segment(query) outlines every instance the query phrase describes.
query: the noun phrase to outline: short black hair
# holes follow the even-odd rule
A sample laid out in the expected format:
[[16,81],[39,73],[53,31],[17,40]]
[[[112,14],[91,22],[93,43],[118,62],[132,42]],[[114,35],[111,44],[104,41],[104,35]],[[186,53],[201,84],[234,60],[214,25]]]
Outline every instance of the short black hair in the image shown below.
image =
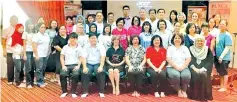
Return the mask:
[[133,39],[137,37],[139,41],[139,46],[141,42],[141,41],[140,37],[137,35],[133,35],[130,40],[130,45],[133,45],[132,40],[133,42]]
[[114,15],[114,13],[113,12],[109,12],[108,15],[112,15],[110,14]]
[[188,23],[187,27],[186,28],[186,34],[187,34],[191,33],[189,31],[190,27],[194,25],[195,27],[195,33],[196,31],[196,27],[194,23]]
[[172,24],[171,14],[174,13],[176,17],[175,20],[175,22],[178,22],[178,17],[177,16],[178,14],[176,10],[172,10],[170,13],[169,19]]
[[103,35],[105,35],[105,29],[106,27],[110,27],[109,37],[110,35],[111,37],[111,25],[109,24],[105,24],[103,30]]
[[142,32],[145,32],[144,26],[147,25],[149,25],[149,33],[152,33],[152,27],[149,21],[145,21],[142,26]]
[[78,35],[74,32],[73,32],[69,35],[69,39],[72,38],[74,38],[78,39]]
[[77,15],[73,15],[72,18],[77,18]]
[[124,25],[125,23],[125,21],[123,17],[121,17],[117,19],[116,22],[116,27],[119,21],[120,22],[122,19]]
[[184,36],[182,34],[178,33],[179,34],[174,34],[171,39],[171,44],[175,45],[174,43],[174,39],[177,35],[178,36],[180,37],[182,41],[181,40],[181,45],[185,44],[184,43]]
[[90,38],[94,36],[96,36],[97,39],[97,35],[94,33],[88,33],[89,37]]
[[66,20],[70,19],[73,20],[73,17],[71,16],[66,16]]
[[154,11],[156,15],[156,9],[150,9],[149,11],[149,15],[151,11]]
[[165,9],[161,8],[157,10],[157,12],[158,14],[160,10],[163,10],[165,14]]
[[159,27],[161,26],[159,26],[160,22],[164,22],[165,24],[165,30],[167,28],[167,24],[165,20],[161,19],[157,22],[157,29],[161,30],[160,29]]
[[160,49],[162,47],[163,49],[163,43],[162,39],[159,35],[155,35],[151,38],[151,42],[150,46],[154,47],[154,43],[153,45],[155,39],[158,38],[159,38],[160,42],[160,47],[159,45]]
[[127,5],[124,5],[123,8],[124,11],[124,8],[129,8],[129,9],[131,8]]
[[141,22],[140,17],[136,16],[135,15],[132,19],[131,25],[134,26],[134,19],[137,18],[139,22],[138,25],[139,27]]
[[209,24],[206,22],[204,22],[201,26],[201,28],[205,27],[209,28]]

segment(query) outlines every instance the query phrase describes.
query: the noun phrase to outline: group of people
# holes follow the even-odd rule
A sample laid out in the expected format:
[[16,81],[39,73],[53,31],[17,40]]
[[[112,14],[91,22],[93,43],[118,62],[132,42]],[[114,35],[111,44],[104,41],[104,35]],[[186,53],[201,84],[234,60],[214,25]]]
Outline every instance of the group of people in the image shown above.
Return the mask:
[[[68,93],[67,88],[68,78],[70,78],[71,88],[71,94],[73,98],[77,97],[76,92],[78,80],[82,83],[82,93],[81,97],[87,97],[89,93],[88,89],[92,77],[95,77],[99,88],[99,97],[105,97],[105,87],[106,75],[110,80],[113,94],[120,95],[120,89],[119,85],[121,76],[127,75],[132,92],[132,96],[136,97],[140,96],[143,83],[144,76],[148,77],[151,83],[155,97],[164,97],[169,85],[177,91],[179,97],[183,97],[198,100],[212,100],[212,88],[211,79],[213,63],[220,76],[220,88],[218,91],[222,92],[227,90],[228,74],[228,67],[231,57],[231,53],[232,39],[230,34],[227,29],[227,21],[222,19],[219,14],[215,15],[206,22],[202,23],[197,13],[192,13],[192,22],[184,23],[186,17],[184,13],[179,13],[175,10],[171,10],[169,20],[164,19],[165,9],[150,9],[148,12],[150,18],[146,18],[146,10],[142,7],[139,12],[139,16],[129,17],[130,7],[126,5],[122,9],[123,13],[123,17],[119,17],[115,22],[114,17],[114,13],[110,12],[107,16],[108,18],[107,22],[103,22],[103,16],[102,12],[97,12],[95,19],[92,15],[88,15],[87,20],[81,15],[77,15],[76,22],[73,23],[73,18],[69,16],[66,19],[66,25],[58,26],[57,21],[52,19],[47,30],[43,17],[39,18],[37,24],[33,24],[32,20],[28,20],[25,25],[19,24],[17,16],[12,16],[10,20],[11,26],[3,31],[3,43],[4,54],[7,58],[7,64],[8,84],[13,84],[14,80],[17,87],[23,87],[32,88],[34,81],[34,77],[36,77],[36,84],[40,87],[47,85],[45,82],[45,72],[47,65],[48,55],[55,54],[54,63],[56,67],[56,76],[55,81],[59,82],[62,89],[62,95],[59,97],[65,97]],[[23,82],[25,76],[26,80],[26,86]]]

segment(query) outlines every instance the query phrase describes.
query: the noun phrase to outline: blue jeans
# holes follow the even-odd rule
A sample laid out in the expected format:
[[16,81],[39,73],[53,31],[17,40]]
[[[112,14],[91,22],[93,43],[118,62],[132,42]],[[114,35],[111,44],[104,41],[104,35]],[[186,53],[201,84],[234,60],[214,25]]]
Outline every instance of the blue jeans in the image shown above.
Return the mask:
[[35,65],[33,57],[33,52],[26,52],[27,59],[25,63],[25,69],[26,79],[26,83],[27,85],[34,84],[32,82],[34,81],[32,81],[34,77],[34,71]]
[[19,85],[21,81],[20,76],[21,70],[22,72],[22,66],[25,64],[21,63],[24,61],[21,59],[13,59],[14,64],[15,68],[15,73],[14,71],[15,76],[14,74],[15,78],[16,85]]
[[[99,73],[98,72],[97,70],[100,64],[93,64],[95,65],[89,64],[87,63],[88,72],[87,74],[83,73],[82,74],[82,83],[83,93],[88,93],[88,89],[90,80],[93,73],[95,74],[97,81],[98,86],[99,84],[99,91],[100,93],[104,93],[105,83],[105,68],[103,68],[103,71]],[[83,72],[83,69],[82,70]]]
[[47,62],[47,57],[40,57],[39,60],[35,60],[36,72],[36,74],[37,84],[40,85],[44,84],[44,78],[43,74],[46,68]]
[[172,67],[167,67],[167,69],[168,79],[171,85],[173,86],[176,91],[179,91],[181,88],[181,90],[186,91],[190,81],[191,77],[191,73],[189,69],[190,68],[186,68],[181,71],[179,71],[175,69]]

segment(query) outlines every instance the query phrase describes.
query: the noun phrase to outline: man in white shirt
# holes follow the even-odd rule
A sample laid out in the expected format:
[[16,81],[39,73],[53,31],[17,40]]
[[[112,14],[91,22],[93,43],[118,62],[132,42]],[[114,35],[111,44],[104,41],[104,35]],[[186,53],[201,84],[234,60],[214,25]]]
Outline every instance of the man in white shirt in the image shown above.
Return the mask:
[[80,68],[83,51],[80,45],[79,46],[77,42],[78,38],[78,35],[76,33],[72,33],[69,37],[69,41],[68,45],[65,45],[62,50],[61,52],[60,59],[62,67],[61,71],[60,72],[60,79],[62,91],[62,95],[59,97],[65,97],[67,94],[67,77],[71,76],[72,81],[71,88],[71,93],[73,98],[75,98],[78,96],[74,93],[76,92],[77,84],[79,79],[80,69],[82,68]]
[[97,12],[96,15],[96,21],[94,22],[97,26],[97,33],[102,34],[103,32],[104,24],[103,20],[104,18],[102,12]]
[[165,19],[165,10],[162,8],[161,8],[157,10],[158,18],[158,20],[161,20],[162,19],[166,21],[167,26],[167,30],[173,31],[174,27],[173,26],[169,20]]
[[156,10],[154,9],[150,9],[149,12],[150,19],[148,20],[151,24],[152,28],[152,34],[154,34],[157,30],[157,24],[158,20],[156,18]]
[[111,12],[110,13],[109,12],[107,16],[108,18],[107,23],[111,25],[111,32],[114,31],[112,30],[116,28],[116,24],[114,18],[114,14],[115,13]]
[[89,34],[89,44],[88,44],[82,49],[84,50],[83,59],[82,83],[83,93],[81,96],[82,98],[87,97],[88,93],[89,81],[90,83],[91,76],[95,75],[97,80],[97,82],[99,86],[99,96],[101,97],[105,97],[104,93],[105,83],[105,76],[104,65],[105,61],[106,51],[103,45],[99,43],[98,44],[97,38],[95,34]]
[[126,6],[123,6],[123,17],[125,22],[124,27],[124,28],[128,30],[131,25],[132,19],[129,15],[130,15],[130,7],[128,5],[124,5]]
[[7,43],[9,43],[11,37],[15,30],[15,26],[18,22],[18,17],[14,15],[12,17],[11,15],[10,22],[10,26],[7,28],[3,30],[2,41],[3,52],[3,56],[7,58],[7,72],[8,84],[13,84],[14,78],[14,67],[12,53],[11,46],[7,46]]
[[143,7],[142,7],[139,12],[140,17],[141,21],[140,25],[141,27],[144,22],[149,20],[146,16],[146,9]]

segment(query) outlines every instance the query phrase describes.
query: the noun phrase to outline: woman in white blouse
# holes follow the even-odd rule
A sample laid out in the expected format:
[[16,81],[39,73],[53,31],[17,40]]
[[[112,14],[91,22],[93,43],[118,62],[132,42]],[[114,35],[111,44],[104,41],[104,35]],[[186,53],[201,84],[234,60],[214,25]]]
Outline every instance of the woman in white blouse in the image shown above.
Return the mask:
[[189,69],[188,66],[191,60],[191,56],[189,50],[186,46],[183,45],[184,42],[183,37],[181,34],[176,34],[172,36],[171,42],[173,45],[168,48],[167,53],[167,60],[168,64],[167,69],[168,79],[170,83],[177,92],[178,90],[178,96],[181,97],[187,97],[186,91],[191,78],[191,74]]
[[103,34],[100,34],[98,38],[99,42],[99,43],[103,44],[103,45],[105,48],[107,52],[108,48],[112,47],[111,46],[111,41],[112,37],[111,32],[111,26],[108,24],[107,23],[104,27],[103,32]]

